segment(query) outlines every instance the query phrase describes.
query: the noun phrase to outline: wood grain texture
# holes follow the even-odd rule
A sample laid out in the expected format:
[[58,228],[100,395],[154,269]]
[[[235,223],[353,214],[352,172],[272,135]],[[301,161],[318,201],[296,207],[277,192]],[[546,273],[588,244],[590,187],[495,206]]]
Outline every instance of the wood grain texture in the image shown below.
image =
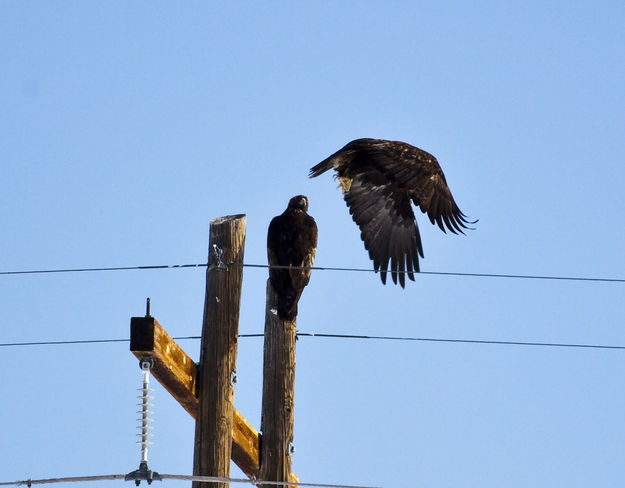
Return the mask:
[[[246,218],[243,214],[214,219],[210,224],[209,255],[206,276],[206,288],[199,370],[199,406],[196,424],[193,474],[197,475],[229,477],[233,426],[234,396],[234,387],[231,381],[232,374],[236,369],[239,311],[241,295]],[[216,483],[216,488],[226,488],[228,483]],[[193,482],[193,488],[204,488],[200,482]]]
[[263,377],[263,387],[261,429],[261,452],[260,479],[266,481],[284,481],[299,482],[298,478],[291,471],[292,460],[289,448],[293,442],[295,361],[296,320],[283,320],[278,317],[277,310],[278,296],[268,279],[267,284]]
[[187,355],[158,322],[154,317],[131,317],[131,341],[130,348],[134,355],[139,359],[146,356],[150,356],[155,360],[151,373],[163,386],[183,407],[188,413],[195,417],[197,413],[198,403],[196,395],[196,363]]

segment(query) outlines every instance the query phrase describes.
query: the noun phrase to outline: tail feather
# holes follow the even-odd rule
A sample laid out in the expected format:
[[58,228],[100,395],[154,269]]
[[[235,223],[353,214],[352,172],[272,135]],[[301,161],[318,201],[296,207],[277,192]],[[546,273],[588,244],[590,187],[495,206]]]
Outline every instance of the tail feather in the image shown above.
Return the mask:
[[333,168],[332,160],[334,155],[321,162],[311,168],[309,174],[309,179],[320,175],[328,170]]
[[355,157],[360,151],[368,149],[371,144],[377,142],[387,142],[368,138],[364,138],[354,140],[348,143],[342,148],[334,153],[324,160],[311,168],[309,175],[310,178],[316,177],[330,169],[335,169],[340,172],[341,168]]

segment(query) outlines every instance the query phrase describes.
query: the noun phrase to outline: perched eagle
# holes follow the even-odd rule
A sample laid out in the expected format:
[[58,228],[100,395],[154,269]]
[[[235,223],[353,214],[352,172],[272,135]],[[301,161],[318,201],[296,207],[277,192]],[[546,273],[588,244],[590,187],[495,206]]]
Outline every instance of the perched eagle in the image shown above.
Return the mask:
[[[307,212],[308,208],[308,198],[300,194],[290,199],[287,209],[280,215],[273,218],[269,226],[267,239],[268,257],[270,281],[278,296],[278,302],[277,311],[280,318],[286,320],[293,320],[297,314],[297,305],[304,288],[309,282],[311,269],[301,269],[301,267],[312,267],[316,251],[318,230],[315,221]],[[270,266],[292,266],[296,268],[274,268]]]
[[418,255],[424,256],[419,232],[411,202],[418,206],[435,223],[445,232],[445,227],[454,233],[463,232],[472,222],[461,212],[453,198],[442,170],[434,156],[420,149],[403,142],[365,138],[352,141],[310,170],[310,178],[315,177],[330,169],[336,170],[345,201],[354,220],[361,230],[361,237],[377,272],[380,269],[382,282],[386,284],[386,276],[389,265],[393,282],[405,286],[405,274],[414,281],[413,273],[419,271]]

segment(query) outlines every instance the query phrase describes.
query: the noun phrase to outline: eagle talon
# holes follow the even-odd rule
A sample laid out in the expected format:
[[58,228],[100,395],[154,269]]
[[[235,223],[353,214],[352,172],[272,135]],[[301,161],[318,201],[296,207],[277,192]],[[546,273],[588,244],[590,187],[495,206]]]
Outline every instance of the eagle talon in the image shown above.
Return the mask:
[[338,176],[337,178],[339,182],[339,184],[336,189],[341,188],[342,192],[343,196],[344,195],[350,190],[352,182],[352,179],[347,177]]

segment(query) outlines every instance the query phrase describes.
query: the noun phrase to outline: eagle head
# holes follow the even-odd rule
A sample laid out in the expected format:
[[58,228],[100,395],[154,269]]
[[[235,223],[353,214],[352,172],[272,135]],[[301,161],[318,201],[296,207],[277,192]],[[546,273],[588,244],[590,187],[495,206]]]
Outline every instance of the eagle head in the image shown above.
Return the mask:
[[288,208],[293,209],[301,210],[305,212],[307,212],[308,208],[308,199],[306,196],[302,195],[298,195],[290,199],[288,206]]

